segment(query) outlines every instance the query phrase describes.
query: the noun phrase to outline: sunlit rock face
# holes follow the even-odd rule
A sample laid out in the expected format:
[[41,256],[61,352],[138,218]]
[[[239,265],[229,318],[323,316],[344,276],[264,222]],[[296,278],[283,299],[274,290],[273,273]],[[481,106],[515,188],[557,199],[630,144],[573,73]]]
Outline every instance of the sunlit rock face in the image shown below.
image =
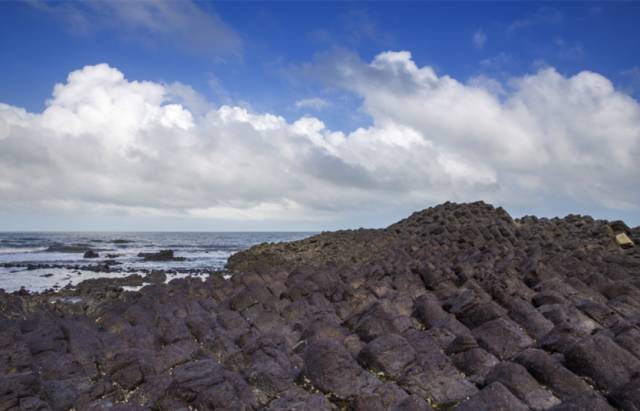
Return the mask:
[[[296,242],[255,246],[229,260],[230,280],[213,274],[205,280],[186,278],[144,287],[138,292],[123,291],[116,282],[100,281],[55,294],[0,293],[0,402],[3,408],[50,409],[176,409],[289,410],[293,409],[420,410],[443,409],[476,410],[616,409],[633,410],[640,401],[640,327],[640,228],[571,214],[563,219],[512,218],[503,210],[481,202],[468,204],[448,203],[419,212],[385,229],[325,233]],[[633,245],[616,240],[623,233]]]

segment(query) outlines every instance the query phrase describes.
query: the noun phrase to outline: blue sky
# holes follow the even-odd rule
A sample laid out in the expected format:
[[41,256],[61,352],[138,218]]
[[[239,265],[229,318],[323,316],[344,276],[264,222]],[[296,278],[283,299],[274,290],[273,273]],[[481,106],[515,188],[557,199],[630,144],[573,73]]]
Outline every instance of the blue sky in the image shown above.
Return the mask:
[[[189,38],[167,43],[164,36],[156,35],[143,27],[74,27],[60,5],[49,4],[54,11],[47,12],[23,2],[3,2],[0,20],[0,75],[2,79],[0,94],[5,102],[37,111],[42,109],[54,83],[62,82],[70,72],[85,65],[106,62],[124,72],[128,79],[186,83],[215,102],[250,103],[256,111],[279,113],[289,118],[296,118],[295,101],[319,95],[336,97],[326,84],[311,82],[295,69],[312,61],[320,54],[339,49],[357,54],[367,62],[383,50],[410,50],[417,65],[428,65],[461,80],[483,73],[494,77],[505,78],[529,72],[546,63],[567,74],[587,69],[600,73],[637,96],[640,91],[640,35],[637,24],[640,13],[640,3],[555,2],[439,3],[394,2],[354,3],[324,2],[243,2],[197,3],[204,13],[216,13],[241,40],[236,49],[221,53],[216,47],[193,50],[188,47]],[[356,127],[367,118],[358,118],[352,122],[342,118],[340,104],[333,112],[326,113],[322,120],[345,127]],[[358,100],[340,96],[350,110],[357,107]],[[481,47],[472,40],[478,31],[486,38]],[[87,19],[96,18],[95,14],[88,14]]]
[[[386,225],[411,210],[440,201],[438,183],[452,188],[450,199],[463,201],[482,198],[504,205],[515,214],[533,213],[553,215],[575,211],[624,218],[640,225],[637,172],[632,171],[604,178],[583,194],[562,184],[530,192],[542,200],[530,203],[519,198],[533,178],[537,188],[546,177],[531,170],[526,173],[460,152],[448,145],[455,137],[437,140],[452,130],[450,125],[420,122],[417,107],[411,120],[402,113],[391,114],[380,96],[363,81],[370,75],[374,84],[379,74],[369,73],[380,53],[408,51],[399,58],[420,68],[429,67],[440,80],[447,77],[467,87],[480,87],[508,108],[510,99],[520,96],[526,78],[549,68],[563,81],[583,72],[594,73],[608,81],[630,109],[620,138],[634,154],[640,139],[635,124],[640,87],[640,3],[602,2],[503,3],[265,2],[139,2],[135,3],[13,2],[0,2],[0,103],[38,115],[51,106],[53,85],[70,84],[69,73],[103,63],[122,74],[128,83],[147,81],[165,87],[178,83],[188,87],[202,104],[197,108],[184,102],[184,95],[168,90],[159,108],[171,101],[181,103],[192,115],[199,137],[208,129],[201,124],[207,110],[218,110],[223,106],[241,108],[251,114],[282,116],[288,127],[303,117],[323,121],[323,138],[336,131],[355,141],[350,134],[363,127],[383,141],[397,137],[396,145],[405,147],[414,131],[435,148],[439,158],[456,160],[443,167],[457,170],[446,184],[425,169],[420,177],[405,170],[390,170],[384,161],[408,162],[403,153],[374,165],[363,163],[365,148],[340,154],[316,141],[325,150],[308,162],[319,167],[308,179],[294,177],[286,189],[272,191],[259,199],[242,192],[219,201],[226,212],[273,206],[282,212],[258,213],[247,222],[244,214],[204,212],[200,192],[210,190],[212,198],[220,197],[217,190],[232,191],[222,183],[210,187],[200,182],[190,193],[198,191],[198,200],[182,207],[118,200],[113,196],[136,196],[107,182],[103,192],[68,191],[54,206],[34,193],[7,191],[17,201],[0,200],[0,229],[72,228],[76,229],[138,227],[144,229],[160,220],[173,221],[159,228],[254,229],[308,229]],[[392,179],[407,183],[401,192],[350,181],[345,187],[342,166],[362,181]],[[603,166],[594,164],[590,169],[560,167],[554,173],[577,184]],[[28,147],[43,143],[42,153],[54,163],[64,161],[54,148],[40,141],[11,146],[27,158]],[[605,134],[594,135],[588,146],[569,131],[566,139],[575,143],[575,151],[610,145]],[[549,149],[553,137],[544,130],[529,139],[539,141],[552,163],[566,147]],[[364,209],[358,214],[348,211],[371,201],[362,191],[397,198]],[[597,197],[611,197],[611,182],[623,179],[630,194],[604,202]],[[17,139],[37,132],[7,125],[7,136]],[[476,176],[487,172],[485,181],[467,179],[456,187],[461,168]],[[81,169],[64,173],[105,177],[108,170]],[[621,120],[609,117],[600,124],[611,135],[610,125]],[[297,186],[310,191],[303,199],[291,194]],[[290,140],[286,140],[272,152],[278,158]],[[219,145],[216,154],[241,151]],[[247,177],[242,168],[226,182]],[[581,158],[582,164],[598,153],[591,150]],[[576,125],[560,124],[559,130],[576,130]],[[4,185],[19,187],[18,177]],[[395,98],[400,89],[384,89]],[[323,189],[330,200],[322,204]],[[84,210],[79,217],[73,203]],[[584,80],[594,88],[595,79]],[[66,180],[49,185],[71,184]],[[611,154],[620,161],[621,152]],[[192,181],[185,170],[184,181]]]

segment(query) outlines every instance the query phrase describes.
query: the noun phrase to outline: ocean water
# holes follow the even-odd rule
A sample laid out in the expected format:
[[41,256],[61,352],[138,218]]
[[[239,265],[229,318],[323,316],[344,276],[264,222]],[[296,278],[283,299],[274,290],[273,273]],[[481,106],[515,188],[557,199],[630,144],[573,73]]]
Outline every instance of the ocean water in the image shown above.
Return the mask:
[[[232,254],[263,242],[282,242],[298,240],[314,234],[302,232],[122,232],[56,232],[36,233],[0,232],[0,288],[8,292],[18,290],[23,287],[31,291],[40,291],[72,285],[89,278],[123,276],[153,270],[163,270],[168,272],[168,280],[185,275],[202,275],[212,271],[223,269],[228,259]],[[185,257],[184,261],[148,262],[136,255],[141,252],[156,252],[165,249],[172,249],[175,257]],[[60,250],[60,246],[74,246],[93,249],[101,257],[94,259],[85,259],[82,252],[71,252]],[[112,266],[111,272],[97,272],[92,268],[106,261],[114,261],[119,264]]]

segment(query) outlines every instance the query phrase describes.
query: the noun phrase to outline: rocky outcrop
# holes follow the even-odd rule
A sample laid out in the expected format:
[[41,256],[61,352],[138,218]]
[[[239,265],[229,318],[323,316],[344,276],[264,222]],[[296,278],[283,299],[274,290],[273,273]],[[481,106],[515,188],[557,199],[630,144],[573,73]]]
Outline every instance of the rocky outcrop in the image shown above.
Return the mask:
[[143,279],[144,282],[154,284],[159,284],[163,283],[167,280],[167,276],[164,272],[158,271],[151,271],[151,272],[144,276]]
[[89,250],[84,253],[83,258],[99,258],[99,254],[96,252],[92,250]]
[[91,250],[90,244],[73,244],[69,245],[63,244],[53,244],[46,248],[46,252],[73,253],[84,253]]
[[138,254],[138,257],[142,257],[146,261],[182,261],[186,259],[183,257],[174,257],[174,250],[161,250],[154,253],[144,253],[142,252]]
[[128,244],[133,242],[132,240],[122,239],[116,239],[111,242],[114,244]]
[[483,203],[445,204],[416,213],[384,230],[359,230],[325,233],[295,243],[264,244],[233,256],[229,261],[230,281],[216,274],[205,279],[183,278],[166,283],[160,274],[138,292],[123,291],[121,284],[143,284],[141,276],[81,283],[76,289],[44,294],[0,293],[0,409],[73,409],[360,410],[638,410],[640,395],[640,255],[637,246],[621,247],[615,236],[623,231],[635,245],[640,243],[640,229],[571,214],[563,219],[512,218],[503,210]]

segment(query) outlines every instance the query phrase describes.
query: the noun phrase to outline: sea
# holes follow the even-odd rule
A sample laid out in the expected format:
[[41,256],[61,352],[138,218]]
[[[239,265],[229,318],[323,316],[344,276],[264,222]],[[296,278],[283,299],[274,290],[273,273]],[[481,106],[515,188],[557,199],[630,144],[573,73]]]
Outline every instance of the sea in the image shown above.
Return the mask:
[[[24,288],[32,293],[72,286],[88,278],[124,276],[136,273],[144,274],[151,270],[162,270],[167,273],[168,280],[189,275],[203,276],[214,271],[223,270],[229,257],[235,253],[260,243],[288,242],[305,238],[314,234],[309,232],[41,232],[0,232],[0,288],[9,293]],[[145,261],[138,253],[151,253],[166,249],[174,250],[174,257],[184,257],[182,261]],[[99,254],[98,258],[84,258],[84,252],[88,248]],[[108,273],[94,269],[105,262],[112,264]]]

